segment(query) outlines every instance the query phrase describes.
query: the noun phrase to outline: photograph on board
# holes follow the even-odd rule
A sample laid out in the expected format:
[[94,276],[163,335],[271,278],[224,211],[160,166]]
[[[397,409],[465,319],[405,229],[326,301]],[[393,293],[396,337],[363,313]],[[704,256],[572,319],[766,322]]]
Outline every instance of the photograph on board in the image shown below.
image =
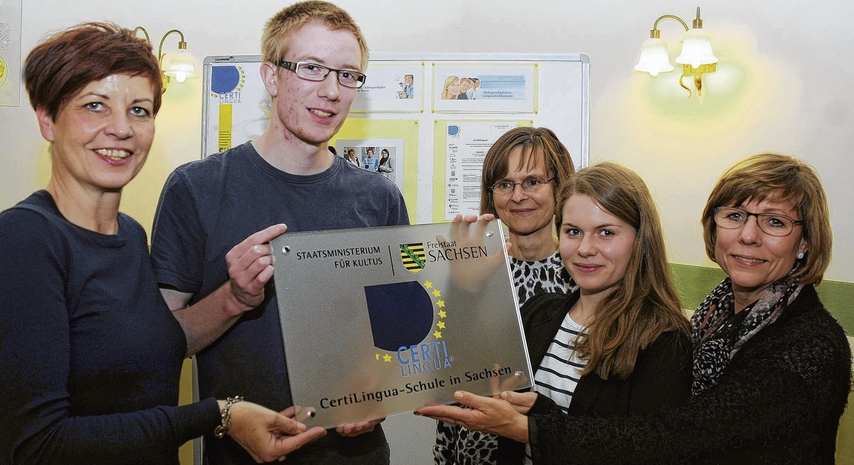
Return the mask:
[[339,156],[359,167],[366,170],[378,173],[395,183],[403,193],[403,139],[372,139],[370,140],[337,140],[336,145],[336,150]]
[[531,113],[535,111],[536,80],[535,65],[478,66],[444,65],[438,64],[434,68],[434,79],[433,100],[434,110],[438,112],[451,112],[468,113],[487,112],[510,113]]

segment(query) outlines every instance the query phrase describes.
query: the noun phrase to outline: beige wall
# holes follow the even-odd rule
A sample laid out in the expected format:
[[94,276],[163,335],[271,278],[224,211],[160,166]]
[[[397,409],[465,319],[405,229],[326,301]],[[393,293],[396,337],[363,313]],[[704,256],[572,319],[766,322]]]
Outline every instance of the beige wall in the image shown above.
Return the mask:
[[[374,52],[438,52],[587,53],[591,60],[591,162],[612,158],[638,171],[648,182],[659,202],[671,248],[671,262],[712,266],[704,256],[697,218],[709,191],[722,170],[736,160],[758,151],[777,151],[801,156],[818,168],[830,196],[836,247],[828,279],[854,282],[854,214],[850,208],[854,159],[848,152],[854,140],[854,94],[847,88],[854,75],[854,32],[849,23],[854,7],[840,0],[793,1],[721,0],[703,5],[703,17],[721,61],[718,72],[708,77],[705,99],[686,99],[673,74],[652,78],[631,72],[638,52],[655,19],[662,14],[677,14],[690,23],[697,4],[662,0],[577,2],[561,0],[434,0],[421,2],[382,0],[338,0],[358,21]],[[23,0],[23,56],[48,32],[85,20],[110,20],[128,27],[145,25],[156,44],[168,29],[181,28],[198,63],[207,55],[258,54],[264,20],[287,3],[264,0],[241,2],[210,0],[204,2],[153,0],[144,3],[94,0],[83,2]],[[183,87],[170,86],[157,121],[158,131],[150,161],[126,192],[123,209],[149,227],[161,185],[171,168],[200,156],[201,83],[198,79]],[[0,108],[0,208],[6,208],[45,184],[49,163],[31,111],[22,93],[22,108]],[[682,32],[677,22],[663,22],[662,35],[676,54]],[[169,36],[166,47],[173,48],[178,36]]]

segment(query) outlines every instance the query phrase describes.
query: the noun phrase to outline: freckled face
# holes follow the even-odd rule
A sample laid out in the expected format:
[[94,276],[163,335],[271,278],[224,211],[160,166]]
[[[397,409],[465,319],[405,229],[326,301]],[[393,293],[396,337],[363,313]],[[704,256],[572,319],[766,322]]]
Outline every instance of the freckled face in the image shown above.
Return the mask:
[[584,195],[573,195],[565,203],[562,210],[563,218],[559,234],[559,249],[564,265],[584,295],[608,294],[614,290],[624,278],[632,253],[637,233],[632,226],[604,210],[591,197]]
[[[331,71],[324,81],[310,81],[298,77],[295,72],[277,67],[274,86],[271,92],[275,95],[275,112],[286,139],[297,139],[312,145],[316,145],[328,142],[338,131],[345,121],[357,89],[341,86],[338,81],[336,73]],[[284,60],[294,62],[309,61],[333,68],[360,71],[361,53],[357,39],[351,32],[345,29],[331,30],[324,24],[319,22],[309,22],[300,28],[291,38]]]
[[[716,226],[715,259],[718,264],[731,278],[734,292],[744,294],[744,302],[752,302],[758,299],[769,285],[788,274],[793,267],[798,254],[807,252],[807,245],[803,237],[803,225],[796,225],[790,235],[781,237],[770,236],[759,229],[756,217],[750,217],[739,229],[727,229]],[[776,213],[788,216],[796,220],[801,220],[800,214],[792,203],[776,201],[773,197],[760,201],[753,200],[734,207],[755,213]]]
[[[514,186],[513,192],[508,194],[492,193],[497,215],[514,235],[527,235],[535,233],[545,228],[551,229],[553,224],[555,207],[554,190],[554,182],[549,182],[537,191],[526,191],[519,185]],[[511,149],[508,159],[508,172],[501,180],[520,183],[529,178],[536,177],[545,180],[551,177],[548,173],[542,151],[538,151],[529,155],[535,157],[537,163],[529,169],[526,162],[521,168],[517,168],[523,155],[523,149],[520,145]]]
[[155,127],[153,110],[154,92],[150,81],[143,77],[117,74],[90,83],[64,105],[53,121],[43,108],[36,111],[42,136],[51,143],[52,169],[51,182],[63,184],[67,188],[82,188],[89,191],[119,191],[136,176],[144,164],[154,137]]

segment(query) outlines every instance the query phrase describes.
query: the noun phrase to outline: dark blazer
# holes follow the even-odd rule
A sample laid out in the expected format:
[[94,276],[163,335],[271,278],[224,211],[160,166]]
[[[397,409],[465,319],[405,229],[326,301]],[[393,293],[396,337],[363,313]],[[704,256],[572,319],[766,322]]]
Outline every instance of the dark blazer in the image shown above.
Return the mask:
[[605,464],[693,464],[698,463],[741,464],[833,464],[837,427],[850,390],[851,351],[843,329],[822,305],[814,288],[808,285],[774,322],[747,341],[732,358],[716,385],[691,398],[684,406],[647,415],[609,418],[606,422],[566,414],[558,418],[536,404],[529,412],[529,438],[537,465],[554,463]]
[[[612,376],[606,381],[594,373],[583,376],[576,387],[568,412],[571,416],[624,416],[654,412],[666,407],[683,405],[690,398],[692,378],[692,346],[689,334],[681,331],[672,331],[663,334],[645,349],[639,352],[634,371],[625,381]],[[581,295],[577,291],[569,295],[557,294],[543,294],[530,299],[521,309],[523,324],[532,367],[539,367],[565,316]],[[524,455],[524,445],[504,438],[499,438],[498,463],[515,464],[522,463]],[[555,416],[567,416],[547,397],[540,395],[533,408],[547,418]],[[565,440],[570,445],[573,441],[571,435],[567,435]]]

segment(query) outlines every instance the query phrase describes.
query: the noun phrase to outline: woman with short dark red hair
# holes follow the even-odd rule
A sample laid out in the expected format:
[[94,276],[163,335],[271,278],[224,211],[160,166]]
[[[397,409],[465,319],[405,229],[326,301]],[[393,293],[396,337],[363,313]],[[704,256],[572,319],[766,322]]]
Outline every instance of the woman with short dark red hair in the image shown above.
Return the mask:
[[47,187],[0,214],[0,356],[0,421],[5,431],[0,437],[0,464],[178,464],[178,446],[213,429],[219,437],[229,434],[259,461],[273,461],[325,433],[321,427],[305,432],[305,426],[281,414],[235,397],[222,400],[211,398],[178,408],[179,375],[187,349],[185,333],[163,300],[152,273],[145,231],[135,220],[119,212],[122,189],[143,167],[154,137],[154,120],[161,104],[162,84],[158,63],[148,42],[136,37],[132,31],[107,23],[85,23],[55,34],[37,46],[26,59],[24,79],[42,136],[50,143],[51,177]]

